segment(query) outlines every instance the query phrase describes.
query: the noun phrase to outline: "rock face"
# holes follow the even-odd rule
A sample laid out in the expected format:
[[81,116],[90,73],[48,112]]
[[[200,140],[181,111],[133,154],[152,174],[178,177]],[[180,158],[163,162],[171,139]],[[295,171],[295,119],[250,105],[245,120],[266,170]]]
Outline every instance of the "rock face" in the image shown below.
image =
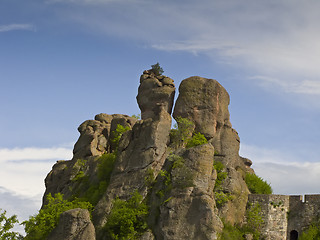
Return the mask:
[[[182,239],[215,240],[224,227],[221,218],[231,223],[242,223],[249,191],[244,181],[245,172],[253,172],[250,160],[239,156],[239,136],[231,126],[228,108],[229,96],[225,89],[215,80],[198,77],[192,77],[182,81],[179,90],[179,96],[176,102],[173,115],[175,119],[186,118],[195,124],[194,134],[198,132],[204,135],[208,141],[204,144],[188,148],[174,145],[170,139],[171,123],[171,115],[174,101],[175,87],[172,79],[162,75],[158,75],[152,70],[146,70],[141,76],[137,99],[141,112],[142,120],[119,114],[98,114],[94,120],[87,120],[79,126],[80,137],[74,147],[74,155],[71,161],[58,161],[45,179],[46,187],[45,197],[47,194],[63,193],[65,199],[79,198],[88,199],[93,203],[92,224],[86,210],[75,209],[63,213],[58,226],[50,235],[51,239],[108,239],[105,226],[116,199],[128,200],[135,191],[140,194],[149,208],[148,229],[140,235],[140,240],[178,240]],[[234,197],[218,208],[215,189],[218,173],[214,166],[215,162],[220,162],[225,166],[226,178],[221,185],[220,191]],[[100,167],[105,163],[105,156],[112,156],[116,161],[106,169]],[[122,134],[120,140],[115,141],[119,125],[126,129]],[[101,175],[105,174],[109,170],[108,177],[101,180]],[[92,201],[91,194],[96,196]],[[47,204],[44,198],[43,204]]]
[[244,180],[244,173],[250,171],[250,166],[248,166],[250,160],[245,162],[239,155],[240,140],[237,132],[231,126],[228,108],[230,100],[227,92],[216,80],[203,78],[197,76],[188,78],[182,81],[179,88],[179,96],[175,105],[173,115],[176,120],[180,117],[190,119],[195,125],[195,131],[203,134],[214,147],[216,153],[214,159],[223,163],[227,167],[228,176],[223,185],[223,192],[230,194],[234,197],[235,201],[231,201],[224,206],[220,211],[220,216],[230,223],[241,222],[246,209],[247,198],[249,191]]
[[61,214],[58,226],[54,230],[49,236],[47,240],[55,240],[59,239],[68,240],[95,240],[96,238],[95,229],[90,219],[90,215],[89,211],[85,209],[81,209],[77,208],[78,209],[72,209],[65,212]]
[[172,79],[162,75],[157,75],[151,70],[146,70],[140,78],[140,84],[137,97],[137,101],[139,106],[141,110],[141,115],[142,119],[152,118],[153,119],[158,116],[160,111],[164,110],[170,114],[172,110],[174,98],[175,91],[175,87]]
[[[157,192],[161,191],[156,185],[155,195],[151,201],[153,204],[159,202],[159,219],[154,219],[154,229],[157,239],[170,239],[174,240],[183,239],[217,239],[217,233],[221,232],[223,225],[218,215],[214,198],[213,189],[216,178],[216,174],[213,168],[213,159],[214,149],[210,143],[185,150],[181,150],[172,155],[167,159],[174,164],[166,171],[170,172],[172,187],[167,186],[164,188],[171,188],[162,199],[157,196]],[[151,207],[156,211],[156,204]],[[153,217],[157,214],[151,214]]]
[[134,126],[132,130],[127,132],[123,135],[119,144],[118,157],[109,186],[104,196],[97,205],[93,214],[94,224],[101,227],[107,222],[107,216],[110,212],[112,205],[112,200],[116,197],[123,199],[128,199],[136,189],[145,197],[148,189],[145,182],[145,178],[150,170],[156,176],[161,169],[167,154],[167,145],[169,142],[169,134],[171,127],[171,112],[173,105],[173,101],[175,89],[173,81],[166,77],[162,76],[155,76],[152,71],[145,71],[141,78],[141,83],[139,89],[137,98],[141,111],[142,120],[137,122]]

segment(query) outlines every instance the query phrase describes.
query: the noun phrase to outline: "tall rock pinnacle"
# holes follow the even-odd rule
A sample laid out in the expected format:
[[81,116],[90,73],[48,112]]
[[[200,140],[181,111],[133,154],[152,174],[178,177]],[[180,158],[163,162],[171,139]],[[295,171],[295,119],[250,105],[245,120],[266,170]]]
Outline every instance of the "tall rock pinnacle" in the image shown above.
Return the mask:
[[141,118],[144,119],[150,118],[155,119],[159,115],[160,111],[164,110],[171,115],[173,104],[175,91],[175,87],[172,79],[168,77],[161,75],[157,75],[151,70],[145,70],[140,78],[140,84],[137,97],[137,101],[139,106],[141,110]]

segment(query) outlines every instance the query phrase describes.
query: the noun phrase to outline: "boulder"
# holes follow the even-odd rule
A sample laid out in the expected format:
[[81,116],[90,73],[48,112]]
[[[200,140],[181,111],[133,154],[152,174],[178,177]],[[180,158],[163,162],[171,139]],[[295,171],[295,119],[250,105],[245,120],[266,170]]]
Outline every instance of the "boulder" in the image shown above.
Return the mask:
[[60,216],[59,222],[57,226],[50,234],[47,240],[56,240],[60,239],[67,240],[95,240],[96,238],[95,229],[90,219],[90,215],[89,210],[85,209],[75,208],[77,209],[72,209],[62,213]]
[[228,109],[229,101],[229,95],[225,89],[215,80],[195,76],[186,79],[182,81],[179,87],[179,95],[174,108],[173,117],[177,120],[178,117],[187,118],[191,120],[195,123],[195,132],[201,132],[208,139],[214,138],[224,125],[231,127],[231,124],[229,120],[229,113]]

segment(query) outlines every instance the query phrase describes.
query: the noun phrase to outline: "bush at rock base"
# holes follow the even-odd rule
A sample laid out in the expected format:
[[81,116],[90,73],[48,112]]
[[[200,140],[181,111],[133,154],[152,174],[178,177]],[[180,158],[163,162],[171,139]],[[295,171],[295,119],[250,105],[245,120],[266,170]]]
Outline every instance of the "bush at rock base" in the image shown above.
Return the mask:
[[48,194],[46,197],[48,203],[40,210],[38,214],[30,217],[29,220],[25,221],[22,223],[25,227],[25,231],[27,235],[24,240],[41,240],[46,239],[49,234],[57,225],[59,221],[60,215],[65,211],[76,208],[88,209],[91,213],[93,206],[88,202],[82,202],[77,199],[72,201],[68,201],[63,199],[63,195],[59,193],[56,193],[53,198],[51,194]]
[[148,208],[146,204],[142,200],[142,196],[136,191],[131,198],[126,201],[118,199],[114,200],[113,207],[109,216],[108,217],[106,225],[104,227],[107,233],[108,239],[118,240],[122,240],[137,239],[147,230],[147,226],[146,219],[148,215]]

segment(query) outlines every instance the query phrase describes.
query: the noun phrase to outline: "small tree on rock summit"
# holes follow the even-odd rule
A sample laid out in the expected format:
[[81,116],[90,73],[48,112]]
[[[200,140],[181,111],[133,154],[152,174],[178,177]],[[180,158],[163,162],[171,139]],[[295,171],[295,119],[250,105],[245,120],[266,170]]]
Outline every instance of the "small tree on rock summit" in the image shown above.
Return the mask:
[[152,70],[156,75],[162,75],[164,71],[163,70],[160,66],[161,65],[157,62],[156,64],[152,65],[151,64]]

